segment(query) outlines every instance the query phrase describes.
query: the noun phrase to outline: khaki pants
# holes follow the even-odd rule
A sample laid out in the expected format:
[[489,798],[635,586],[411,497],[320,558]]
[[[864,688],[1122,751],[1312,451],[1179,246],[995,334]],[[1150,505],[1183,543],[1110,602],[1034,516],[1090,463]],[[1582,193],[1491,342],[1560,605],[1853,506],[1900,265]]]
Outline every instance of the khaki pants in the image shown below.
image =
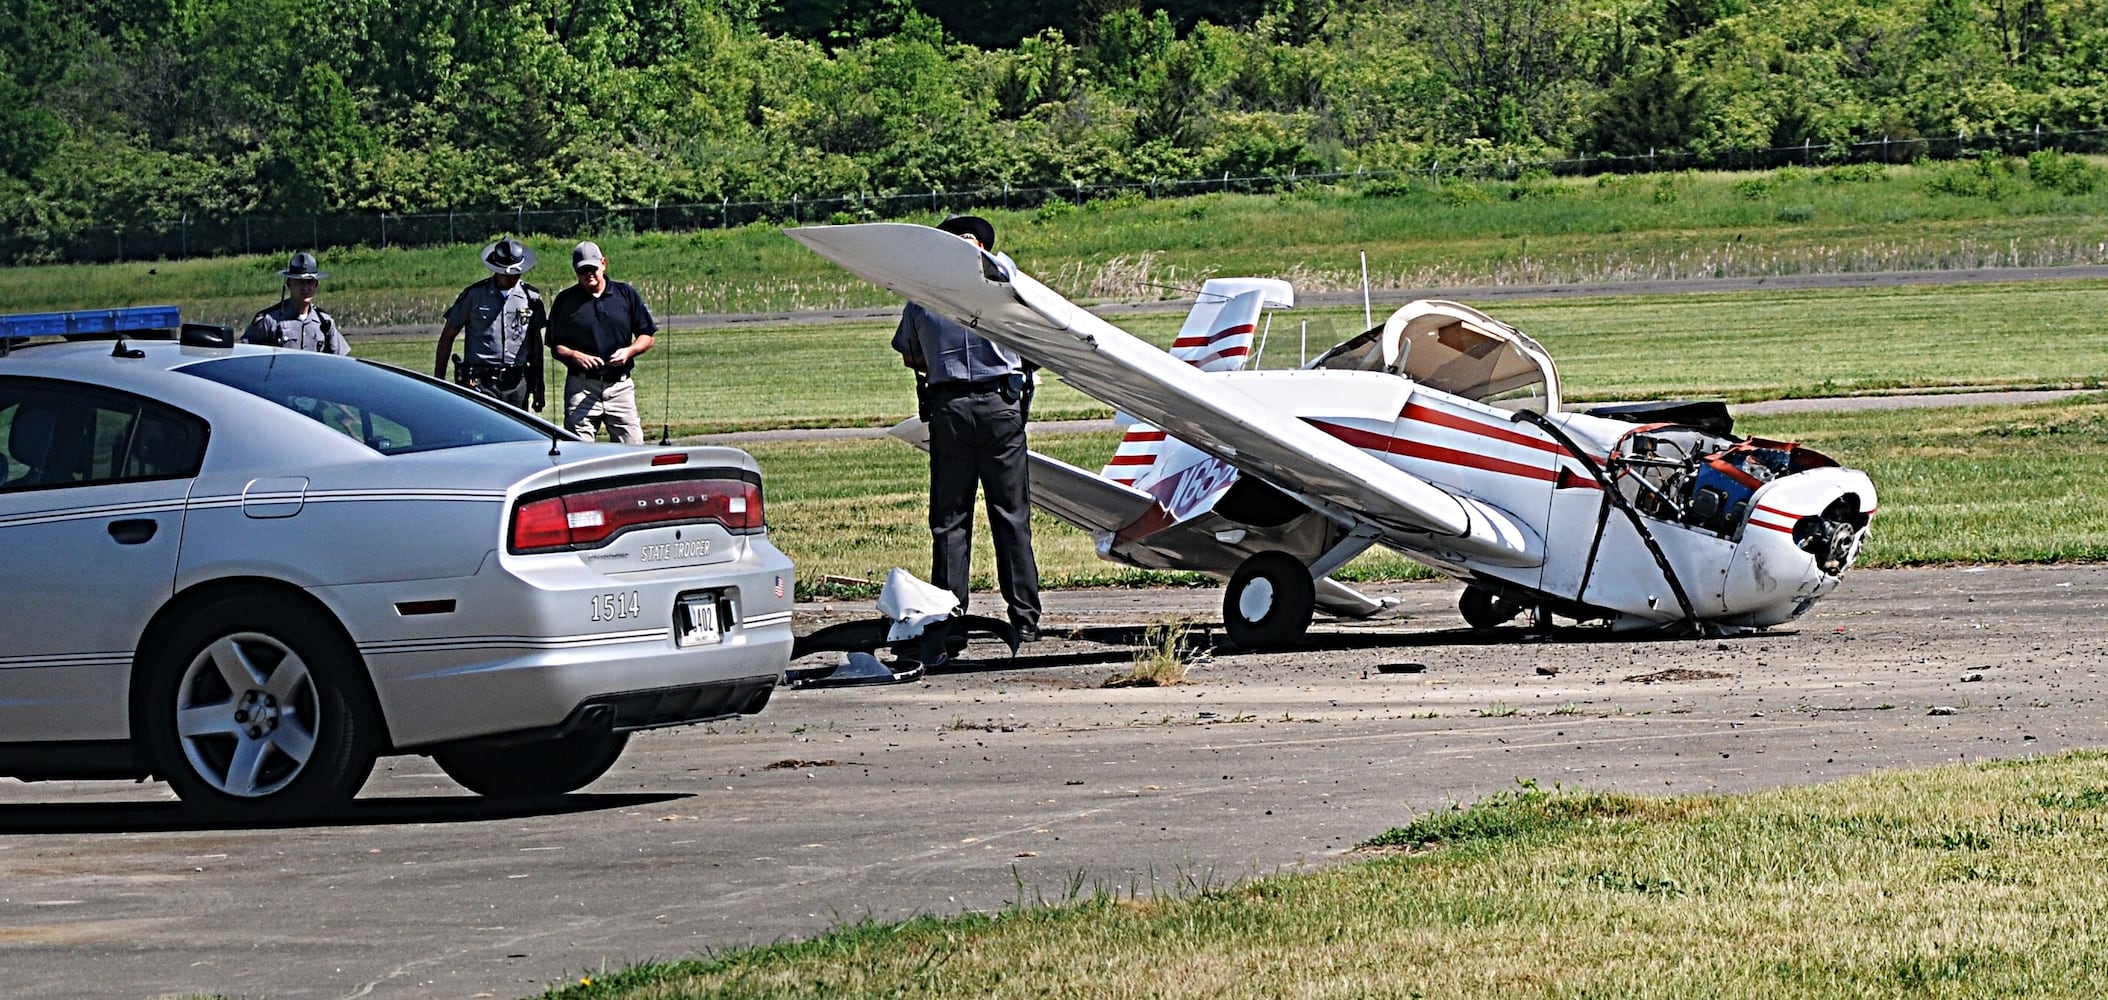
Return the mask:
[[595,437],[598,428],[605,427],[611,440],[617,443],[639,445],[644,443],[643,430],[635,398],[633,379],[626,377],[613,382],[605,382],[575,373],[566,376],[564,423],[567,429],[589,440]]

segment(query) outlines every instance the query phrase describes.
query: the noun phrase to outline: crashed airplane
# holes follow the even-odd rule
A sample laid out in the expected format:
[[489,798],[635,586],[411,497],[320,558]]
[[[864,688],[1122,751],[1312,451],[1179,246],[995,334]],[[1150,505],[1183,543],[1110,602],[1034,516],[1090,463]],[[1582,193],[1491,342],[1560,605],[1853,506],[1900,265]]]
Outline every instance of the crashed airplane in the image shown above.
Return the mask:
[[1459,607],[1467,624],[1490,629],[1527,612],[1539,627],[1559,616],[1635,629],[1721,634],[1789,622],[1836,588],[1862,547],[1878,500],[1868,476],[1796,443],[1735,436],[1724,403],[1669,402],[1564,410],[1556,368],[1542,347],[1518,330],[1460,303],[1423,299],[1294,370],[1244,371],[1254,327],[1265,307],[1293,304],[1287,283],[1256,278],[1212,281],[1168,353],[1087,312],[1002,260],[933,227],[887,223],[789,229],[790,236],[863,278],[975,328],[1136,420],[1101,474],[1034,455],[1033,502],[1094,536],[1103,557],[1140,567],[1204,571],[1227,579],[1224,625],[1232,642],[1256,648],[1294,643],[1306,633],[1314,611],[1366,617],[1384,606],[1329,576],[1369,546],[1384,545],[1466,583]]

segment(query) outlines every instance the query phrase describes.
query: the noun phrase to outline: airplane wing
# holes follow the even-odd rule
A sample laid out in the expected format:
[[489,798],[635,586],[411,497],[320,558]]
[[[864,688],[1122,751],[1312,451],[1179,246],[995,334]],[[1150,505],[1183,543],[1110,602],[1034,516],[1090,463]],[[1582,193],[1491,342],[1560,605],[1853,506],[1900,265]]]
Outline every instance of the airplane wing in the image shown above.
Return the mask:
[[1267,407],[1220,375],[1208,374],[1078,307],[1002,259],[940,230],[908,223],[790,228],[788,235],[859,276],[971,327],[1060,375],[1067,383],[1281,488],[1385,524],[1461,538],[1471,548],[1514,554],[1524,546],[1511,519],[1455,496],[1315,427],[1291,413]]

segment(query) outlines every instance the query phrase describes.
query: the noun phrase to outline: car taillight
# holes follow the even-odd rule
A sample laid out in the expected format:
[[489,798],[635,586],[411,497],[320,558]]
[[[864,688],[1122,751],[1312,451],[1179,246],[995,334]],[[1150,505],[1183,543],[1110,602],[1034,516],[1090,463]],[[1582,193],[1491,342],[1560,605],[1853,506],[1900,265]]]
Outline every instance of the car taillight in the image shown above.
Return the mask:
[[545,497],[521,504],[515,512],[511,536],[512,551],[523,552],[596,545],[632,527],[713,521],[735,531],[759,529],[764,523],[762,495],[759,485],[742,479],[687,479],[637,483]]

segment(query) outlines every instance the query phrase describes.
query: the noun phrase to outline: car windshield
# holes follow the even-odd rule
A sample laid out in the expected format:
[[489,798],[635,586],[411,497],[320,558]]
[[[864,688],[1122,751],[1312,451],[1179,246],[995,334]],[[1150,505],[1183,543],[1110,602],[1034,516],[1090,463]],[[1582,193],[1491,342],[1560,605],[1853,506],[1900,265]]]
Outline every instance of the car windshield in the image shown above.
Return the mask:
[[404,454],[492,443],[545,439],[549,433],[544,427],[498,403],[382,365],[299,352],[285,351],[207,361],[182,367],[179,371],[262,397],[361,442],[383,454]]

